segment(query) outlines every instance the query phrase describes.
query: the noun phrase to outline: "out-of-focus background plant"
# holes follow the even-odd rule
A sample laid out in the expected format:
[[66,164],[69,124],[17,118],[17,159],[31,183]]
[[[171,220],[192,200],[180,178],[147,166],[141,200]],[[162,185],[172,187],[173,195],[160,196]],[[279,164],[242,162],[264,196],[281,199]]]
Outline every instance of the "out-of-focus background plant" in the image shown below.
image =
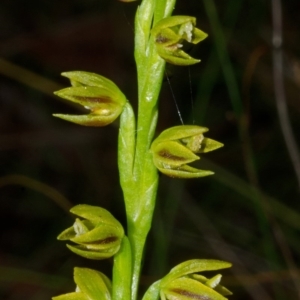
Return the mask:
[[[144,289],[179,262],[197,257],[222,259],[233,263],[233,267],[224,274],[223,283],[234,292],[233,299],[300,299],[300,243],[299,239],[300,221],[299,184],[297,164],[297,150],[289,138],[282,134],[282,107],[278,113],[278,99],[282,100],[279,81],[273,83],[273,60],[278,63],[273,36],[274,27],[272,22],[278,11],[282,13],[283,39],[283,77],[289,122],[293,129],[295,141],[300,145],[300,63],[299,22],[300,2],[288,0],[272,11],[272,1],[236,1],[190,0],[178,1],[174,14],[193,15],[197,18],[197,25],[210,35],[200,46],[189,46],[185,51],[194,57],[203,59],[200,65],[182,68],[168,65],[160,102],[159,131],[180,122],[173,94],[184,122],[209,127],[211,137],[225,144],[224,148],[208,155],[197,162],[196,167],[215,171],[215,175],[204,179],[187,181],[161,177],[158,199],[152,230],[149,239],[141,284]],[[0,298],[9,300],[28,299],[46,299],[74,288],[71,278],[74,265],[86,267],[89,262],[69,252],[63,243],[56,241],[56,235],[69,225],[72,218],[68,212],[70,207],[79,203],[103,206],[125,224],[125,219],[116,163],[117,126],[112,125],[103,130],[76,126],[52,117],[54,112],[81,113],[80,107],[68,105],[52,93],[69,83],[59,75],[64,70],[84,70],[102,74],[117,83],[134,105],[136,100],[136,74],[133,57],[133,18],[138,2],[127,4],[111,0],[15,1],[2,0],[0,4],[0,211],[1,220],[0,241]],[[102,271],[109,275],[111,261],[100,261]]]

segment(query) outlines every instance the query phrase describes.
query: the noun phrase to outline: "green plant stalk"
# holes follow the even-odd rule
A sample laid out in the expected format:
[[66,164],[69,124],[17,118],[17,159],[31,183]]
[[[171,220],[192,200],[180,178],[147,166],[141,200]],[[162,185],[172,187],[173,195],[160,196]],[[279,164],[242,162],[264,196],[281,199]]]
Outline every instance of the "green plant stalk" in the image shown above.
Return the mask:
[[135,55],[138,77],[138,111],[137,130],[135,130],[135,124],[134,115],[129,104],[127,104],[121,117],[118,154],[119,162],[120,180],[124,195],[126,210],[128,232],[128,236],[131,246],[132,255],[131,292],[131,299],[135,300],[137,296],[141,265],[146,238],[151,226],[158,185],[158,173],[149,150],[156,128],[158,114],[157,107],[157,102],[162,83],[165,66],[165,61],[158,56],[153,38],[149,35],[152,25],[161,19],[170,16],[175,4],[175,0],[144,0],[138,8],[135,21]]
[[[158,170],[171,177],[192,178],[201,177],[213,174],[213,172],[190,167],[188,163],[201,159],[194,153],[205,153],[223,146],[223,144],[203,136],[209,128],[194,125],[176,126],[163,131],[153,142],[158,116],[157,104],[165,68],[165,60],[179,65],[189,65],[199,62],[181,50],[179,42],[183,39],[196,45],[208,35],[194,27],[197,19],[187,16],[170,16],[177,0],[143,0],[137,11],[135,22],[135,55],[138,79],[138,117],[136,123],[134,111],[125,96],[115,84],[101,75],[80,71],[65,72],[61,74],[70,79],[72,86],[54,93],[59,96],[90,109],[90,113],[83,115],[53,114],[59,118],[86,126],[103,126],[111,124],[121,113],[118,146],[118,161],[120,181],[124,196],[127,221],[127,237],[122,225],[104,208],[83,204],[73,207],[70,211],[78,217],[73,225],[65,230],[58,236],[58,240],[68,240],[76,244],[66,246],[77,254],[90,259],[103,259],[114,256],[112,283],[103,273],[87,268],[74,268],[74,280],[78,288],[73,292],[55,297],[52,299],[89,299],[136,300],[137,296],[144,248],[147,236],[151,227],[158,186]],[[206,270],[214,270],[229,267],[229,263],[219,261],[199,260],[189,260],[173,268],[160,285],[154,284],[146,293],[144,299],[157,299],[160,292],[163,298],[175,298],[179,295],[192,295],[212,299],[226,299],[220,295],[230,295],[230,291],[221,286],[214,290],[219,285],[221,274],[209,279],[198,274],[196,280],[184,276]],[[174,28],[174,32],[166,27]],[[122,0],[128,2],[136,0]]]

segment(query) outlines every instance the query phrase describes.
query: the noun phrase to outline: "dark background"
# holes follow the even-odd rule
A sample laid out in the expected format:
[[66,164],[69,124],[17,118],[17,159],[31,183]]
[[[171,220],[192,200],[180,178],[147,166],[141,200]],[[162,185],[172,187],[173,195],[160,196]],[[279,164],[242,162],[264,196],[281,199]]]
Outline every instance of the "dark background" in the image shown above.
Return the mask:
[[[185,260],[195,258],[212,258],[232,261],[233,269],[224,271],[223,283],[235,293],[229,299],[300,299],[300,281],[299,270],[300,244],[299,238],[300,220],[299,187],[294,164],[289,156],[276,107],[273,78],[272,47],[272,1],[252,0],[215,1],[211,0],[179,0],[174,13],[197,16],[198,26],[210,36],[198,46],[188,46],[187,52],[203,61],[192,67],[167,66],[167,72],[183,121],[209,127],[208,136],[224,143],[225,147],[203,157],[197,164],[199,168],[215,170],[216,176],[194,180],[179,180],[161,176],[156,210],[145,257],[141,287],[141,291],[168,272],[170,268]],[[124,207],[117,172],[117,144],[118,122],[104,128],[86,128],[51,117],[51,113],[81,113],[80,109],[70,105],[53,96],[53,91],[69,85],[68,81],[60,76],[62,71],[81,70],[96,72],[116,82],[136,108],[136,76],[133,55],[133,19],[138,2],[125,4],[114,0],[71,0],[56,1],[44,0],[18,1],[0,0],[0,215],[1,219],[0,242],[0,298],[9,300],[30,299],[48,299],[52,296],[73,291],[73,266],[86,266],[98,269],[110,276],[112,261],[88,261],[68,252],[64,242],[56,241],[56,236],[74,221],[67,211],[69,205],[84,203],[101,206],[109,210],[125,225]],[[282,7],[284,40],[283,47],[284,81],[289,115],[296,141],[300,140],[300,112],[299,89],[300,85],[299,0],[285,0]],[[161,95],[159,123],[157,132],[180,123],[168,81],[164,81]]]

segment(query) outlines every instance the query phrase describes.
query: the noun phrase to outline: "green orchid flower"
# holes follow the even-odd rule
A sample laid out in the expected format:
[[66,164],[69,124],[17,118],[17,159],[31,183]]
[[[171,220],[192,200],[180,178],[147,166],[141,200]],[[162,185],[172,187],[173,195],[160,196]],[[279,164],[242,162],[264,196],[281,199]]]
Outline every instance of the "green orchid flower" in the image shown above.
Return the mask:
[[92,73],[80,71],[75,71],[71,72],[66,72],[61,74],[70,79],[72,86],[58,91],[53,94],[65,99],[81,105],[90,111],[90,114],[81,115],[53,114],[53,116],[81,125],[88,126],[105,126],[113,122],[122,112],[123,108],[127,101],[125,96],[113,82],[106,78],[100,75]]
[[196,23],[196,18],[188,16],[170,16],[172,17],[165,18],[160,21],[156,23],[151,32],[154,37],[157,50],[158,53],[163,59],[172,64],[185,66],[186,65],[192,65],[201,61],[193,58],[181,49],[183,45],[182,46],[182,42],[185,41],[191,43],[196,44],[203,40],[207,37],[207,34],[195,27]]
[[214,174],[212,171],[200,170],[192,167],[187,164],[200,159],[195,153],[205,153],[219,148],[223,146],[223,144],[209,138],[205,138],[203,134],[209,130],[204,127],[193,125],[182,125],[173,127],[162,132],[153,142],[151,146],[151,150],[153,154],[153,160],[155,165],[162,173],[171,177],[186,178],[193,178],[202,177]]
[[77,218],[73,226],[62,232],[58,237],[59,240],[69,240],[78,245],[66,245],[70,250],[79,255],[91,259],[103,259],[111,257],[119,251],[123,236],[124,236],[124,231],[122,225],[106,210],[100,207],[88,205],[78,205],[69,210],[74,214],[84,219]]
[[220,285],[221,275],[219,274],[209,279],[204,276],[195,273],[206,271],[213,271],[231,267],[231,264],[227,262],[215,260],[193,259],[182,263],[173,268],[165,277],[155,283],[148,289],[143,298],[143,300],[158,300],[159,298],[163,300],[189,300],[196,299],[219,300],[226,300],[225,296],[233,294],[228,289]]

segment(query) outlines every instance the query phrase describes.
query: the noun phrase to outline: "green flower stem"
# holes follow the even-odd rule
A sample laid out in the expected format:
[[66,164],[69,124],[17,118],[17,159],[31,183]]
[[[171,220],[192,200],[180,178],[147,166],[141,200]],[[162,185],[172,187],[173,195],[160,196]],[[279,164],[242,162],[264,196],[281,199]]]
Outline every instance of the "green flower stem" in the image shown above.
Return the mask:
[[[129,216],[133,215],[134,211],[135,195],[134,191],[135,181],[133,175],[133,170],[135,150],[135,131],[136,133],[135,117],[131,106],[128,101],[124,108],[120,120],[120,124],[118,146],[118,162],[120,177],[120,183],[123,191],[128,225],[130,221]],[[126,237],[126,241],[122,246],[121,250],[115,258],[113,268],[113,300],[124,299],[131,299],[132,266],[133,253],[131,250],[130,243]]]
[[138,8],[135,21],[135,57],[137,66],[138,80],[138,92],[139,102],[138,111],[137,130],[135,130],[135,121],[133,112],[129,104],[125,105],[121,118],[119,137],[119,165],[121,186],[124,194],[127,218],[128,234],[132,252],[132,268],[131,299],[135,300],[137,296],[139,280],[140,276],[141,264],[146,238],[151,226],[158,185],[158,173],[156,168],[153,163],[153,159],[149,150],[156,128],[158,114],[157,107],[157,102],[163,78],[165,66],[165,61],[158,56],[153,38],[150,34],[153,21],[156,23],[162,18],[170,16],[175,4],[175,0],[144,0]]
[[[154,17],[154,22],[158,21],[162,18],[170,15],[172,11],[172,5],[168,12],[166,8],[175,1],[166,1],[158,0],[154,1],[144,0],[141,5],[136,17],[135,48],[135,53],[138,75],[138,87],[139,103],[136,152],[134,166],[134,178],[137,184],[135,202],[135,213],[128,217],[128,234],[132,245],[133,263],[132,300],[136,299],[140,274],[142,256],[147,235],[150,230],[155,203],[158,184],[158,174],[156,168],[153,163],[152,156],[149,150],[156,126],[158,113],[157,108],[157,102],[162,83],[165,66],[165,61],[158,56],[153,38],[150,35],[151,24]],[[144,7],[149,9],[144,11]],[[148,18],[146,20],[144,12]],[[143,32],[142,28],[146,28]],[[153,12],[150,15],[149,11]]]
[[126,235],[123,239],[120,251],[114,256],[113,272],[112,289],[112,299],[114,300],[125,299],[123,300],[131,299],[131,277],[132,279],[131,259],[132,257],[130,244]]

